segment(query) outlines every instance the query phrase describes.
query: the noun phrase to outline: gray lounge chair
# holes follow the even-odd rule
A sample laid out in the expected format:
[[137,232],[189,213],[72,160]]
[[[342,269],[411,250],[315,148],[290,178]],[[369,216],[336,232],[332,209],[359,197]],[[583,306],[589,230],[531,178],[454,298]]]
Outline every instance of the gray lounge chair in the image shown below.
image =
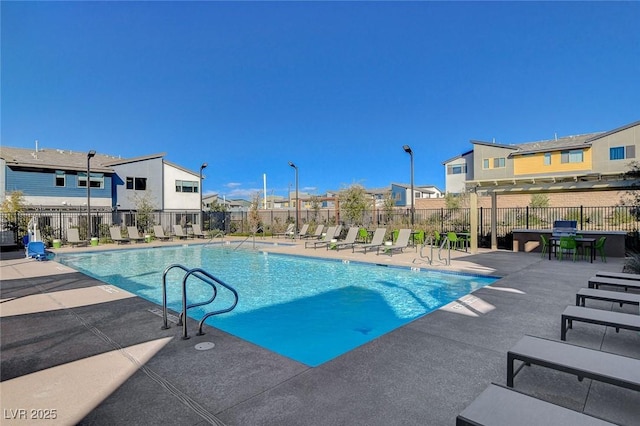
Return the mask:
[[119,243],[117,244],[126,243],[130,243],[131,239],[122,237],[119,225],[114,227],[110,227],[110,236],[113,241]]
[[184,231],[181,225],[177,224],[176,223],[173,227],[174,235],[180,239],[186,239],[189,237],[188,236]]
[[389,245],[382,245],[377,248],[377,254],[379,255],[381,250],[392,255],[394,251],[398,251],[402,252],[406,248],[408,247],[409,241],[411,234],[411,229],[399,229],[398,236],[395,244]]
[[284,232],[280,233],[273,233],[272,237],[279,237],[281,236],[293,238],[295,236],[295,232],[294,228],[295,224],[291,223],[292,224],[288,224],[287,228]]
[[621,307],[625,304],[640,305],[640,294],[636,294],[618,291],[611,291],[588,288],[581,288],[576,295],[576,306],[580,306],[584,307],[586,299],[600,300],[603,301],[619,303]]
[[456,426],[476,426],[480,425],[503,426],[523,425],[540,426],[558,425],[591,426],[613,425],[608,422],[586,414],[526,395],[518,391],[494,384],[491,384],[468,406],[456,417]]
[[561,340],[566,340],[566,333],[568,329],[571,329],[574,321],[583,322],[613,327],[618,333],[621,328],[636,331],[640,331],[640,315],[617,312],[589,308],[576,306],[568,306],[561,316]]
[[309,224],[307,223],[303,225],[303,226],[298,234],[298,238],[302,239],[303,237],[304,239],[307,234],[309,229]]
[[620,279],[626,279],[640,281],[640,274],[628,273],[620,272],[616,272],[598,271],[596,274],[597,277],[602,277]]
[[371,250],[375,249],[377,250],[380,246],[384,245],[384,240],[386,233],[386,228],[377,228],[372,238],[371,243],[365,244],[361,244],[352,246],[352,252],[355,252],[356,249],[363,249],[364,255],[370,248]]
[[627,292],[629,288],[636,289],[640,290],[640,281],[633,280],[627,279],[613,278],[594,276],[589,279],[588,284],[588,288],[600,288],[602,285],[625,288],[623,289]]
[[[336,242],[334,246],[336,250],[339,250],[340,248],[351,247],[356,244],[356,240],[358,236],[359,231],[359,227],[350,227],[346,236],[344,240]],[[327,249],[331,248],[334,245],[327,245]]]
[[206,236],[206,234],[202,232],[202,231],[199,224],[193,224],[192,227],[192,234],[194,237],[201,238],[205,238]]
[[164,234],[164,230],[163,230],[162,226],[158,225],[153,225],[154,233],[155,238],[165,241],[168,241],[171,237]]
[[[557,341],[525,335],[507,352],[507,387],[514,387],[514,378],[523,366],[532,365],[538,365],[578,376],[579,380],[586,378],[611,384],[625,388],[640,391],[640,359],[636,359]],[[521,361],[525,364],[516,370],[514,365],[516,361]]]
[[322,235],[322,233],[324,229],[324,225],[322,224],[318,224],[315,229],[313,233],[311,234],[304,235],[299,238],[303,239],[320,239]]
[[81,245],[86,246],[88,241],[80,240],[79,235],[79,230],[76,228],[71,228],[67,229],[67,244],[70,244],[72,247]]
[[141,242],[145,240],[144,236],[140,236],[139,233],[138,229],[134,226],[128,226],[127,228],[128,234],[128,238],[136,242]]
[[313,246],[314,249],[327,245],[331,243],[331,240],[335,238],[335,228],[337,227],[329,227],[327,230],[325,237],[321,240],[317,241],[306,241],[305,244],[305,248],[307,248]]

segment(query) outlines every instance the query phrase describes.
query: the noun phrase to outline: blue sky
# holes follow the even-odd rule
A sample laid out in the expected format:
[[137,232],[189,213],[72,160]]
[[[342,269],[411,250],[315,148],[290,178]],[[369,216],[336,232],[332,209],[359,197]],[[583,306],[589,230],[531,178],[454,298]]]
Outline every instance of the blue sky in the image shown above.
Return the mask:
[[410,181],[410,159],[401,147],[407,143],[414,151],[415,185],[435,185],[444,191],[444,170],[442,162],[471,149],[471,139],[508,144],[535,141],[576,134],[610,130],[640,119],[640,2],[53,2],[1,2],[1,143],[6,146],[33,148],[37,139],[40,147],[95,151],[128,158],[166,151],[166,160],[196,172],[204,161],[209,164],[202,189],[232,198],[249,198],[263,187],[263,174],[267,175],[267,193],[284,196],[296,181],[289,160],[299,167],[299,190],[319,194],[358,183],[371,188]]

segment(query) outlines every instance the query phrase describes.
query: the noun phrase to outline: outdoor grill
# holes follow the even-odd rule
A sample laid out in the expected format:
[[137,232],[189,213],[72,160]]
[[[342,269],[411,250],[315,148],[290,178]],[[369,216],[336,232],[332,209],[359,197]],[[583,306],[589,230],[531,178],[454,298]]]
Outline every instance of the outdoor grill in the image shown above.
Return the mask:
[[577,227],[577,221],[571,220],[558,220],[554,222],[552,233],[552,237],[574,236],[576,235]]

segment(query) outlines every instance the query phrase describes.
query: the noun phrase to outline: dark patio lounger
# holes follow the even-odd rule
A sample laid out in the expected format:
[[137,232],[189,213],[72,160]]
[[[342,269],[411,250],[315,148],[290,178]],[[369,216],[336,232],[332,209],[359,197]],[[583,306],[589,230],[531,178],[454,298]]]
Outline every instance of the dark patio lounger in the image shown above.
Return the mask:
[[519,425],[538,426],[563,425],[564,426],[611,425],[612,423],[548,402],[526,395],[517,391],[493,384],[491,384],[468,406],[456,417],[456,426],[476,426],[480,425],[507,426]]
[[566,340],[566,330],[572,328],[572,322],[575,321],[614,327],[618,333],[620,329],[626,329],[640,331],[640,315],[608,311],[599,309],[594,309],[576,306],[568,306],[563,313],[561,317],[561,340]]
[[620,272],[616,272],[598,271],[596,274],[597,277],[603,277],[620,279],[624,279],[635,280],[640,281],[640,274],[626,273]]
[[619,291],[611,291],[589,288],[581,288],[576,295],[576,306],[585,306],[586,299],[600,300],[619,303],[621,307],[625,304],[640,305],[640,294],[636,294]]
[[630,288],[640,290],[640,281],[625,279],[602,277],[598,276],[594,276],[589,279],[588,284],[588,288],[598,288],[603,285],[618,287],[622,287],[626,292]]
[[[526,335],[507,352],[507,386],[512,387],[515,375],[526,365],[533,364],[576,375],[581,381],[584,377],[633,390],[640,391],[640,359],[632,358],[573,345],[563,342],[530,336]],[[518,370],[514,370],[514,363],[517,359],[524,363]]]

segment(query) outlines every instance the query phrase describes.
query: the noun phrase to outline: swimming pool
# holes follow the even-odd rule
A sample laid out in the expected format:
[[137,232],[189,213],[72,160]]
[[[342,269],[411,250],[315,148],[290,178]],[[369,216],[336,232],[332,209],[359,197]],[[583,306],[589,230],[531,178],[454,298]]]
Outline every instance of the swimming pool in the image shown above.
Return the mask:
[[[430,312],[462,296],[496,281],[497,277],[491,277],[394,267],[302,257],[254,251],[232,250],[219,246],[198,245],[88,253],[62,254],[57,257],[60,262],[95,278],[121,288],[160,305],[162,301],[162,273],[167,266],[178,263],[190,268],[201,268],[235,288],[239,294],[238,306],[231,312],[208,318],[206,323],[246,340],[310,366],[317,366]],[[184,272],[174,268],[167,276],[169,308],[181,312],[181,284]],[[189,317],[199,320],[208,312],[231,304],[230,294],[221,291],[212,306],[189,309]],[[209,299],[212,288],[197,282],[188,280],[188,303]]]

